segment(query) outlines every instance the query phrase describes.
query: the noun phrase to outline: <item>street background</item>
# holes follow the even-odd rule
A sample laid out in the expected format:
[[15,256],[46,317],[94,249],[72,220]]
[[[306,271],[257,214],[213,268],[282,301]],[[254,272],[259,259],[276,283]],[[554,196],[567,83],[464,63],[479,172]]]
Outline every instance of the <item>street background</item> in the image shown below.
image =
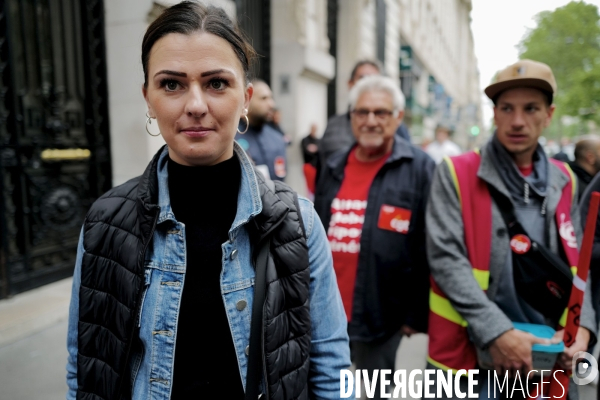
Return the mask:
[[[146,106],[140,90],[143,79],[139,53],[142,36],[150,21],[175,0],[158,1],[146,0],[64,1],[75,8],[85,3],[87,12],[77,28],[73,18],[56,22],[57,14],[44,9],[37,13],[14,0],[5,1],[14,7],[0,18],[0,86],[2,116],[6,108],[9,122],[0,124],[0,232],[7,232],[7,244],[0,242],[0,400],[64,399],[65,393],[66,335],[71,279],[64,279],[30,290],[26,290],[70,274],[81,220],[91,201],[107,189],[140,174],[163,141],[161,137],[149,137],[144,130]],[[414,143],[421,146],[431,140],[436,123],[447,123],[456,129],[453,139],[465,150],[483,143],[492,132],[491,102],[481,94],[496,72],[525,55],[548,63],[556,70],[559,83],[558,114],[548,132],[547,152],[562,150],[558,143],[563,136],[568,141],[587,133],[598,133],[600,86],[600,53],[597,8],[600,1],[532,0],[206,0],[237,16],[262,57],[256,74],[270,83],[283,118],[281,127],[293,139],[288,151],[289,169],[287,181],[299,193],[306,193],[299,143],[314,122],[321,136],[329,116],[347,111],[347,81],[354,62],[367,58],[380,60],[387,75],[399,81],[407,99],[406,120]],[[6,59],[6,44],[30,50],[28,38],[7,30],[5,19],[16,18],[17,12],[23,22],[50,28],[35,39],[67,44],[90,58],[67,57],[64,53],[42,54],[22,60]],[[422,334],[403,339],[397,357],[396,369],[421,369],[425,367],[427,336]],[[60,178],[46,179],[45,164],[40,162],[43,149],[59,147],[93,148],[95,165],[88,158],[52,159],[52,167],[65,162]],[[31,88],[19,74],[23,70],[38,71],[44,81]],[[47,97],[26,103],[30,126],[23,123],[24,94]],[[32,146],[21,153],[4,145],[13,139]],[[586,386],[580,391],[581,400],[595,400],[595,386]],[[78,74],[87,76],[86,84],[71,89],[68,79]],[[68,98],[64,85],[85,98]],[[46,136],[61,140],[37,141],[43,131]],[[8,133],[6,126],[18,126],[20,130]],[[93,103],[92,113],[84,107]],[[561,39],[548,39],[554,33]],[[86,141],[94,136],[93,146]],[[558,28],[550,23],[559,20]]]

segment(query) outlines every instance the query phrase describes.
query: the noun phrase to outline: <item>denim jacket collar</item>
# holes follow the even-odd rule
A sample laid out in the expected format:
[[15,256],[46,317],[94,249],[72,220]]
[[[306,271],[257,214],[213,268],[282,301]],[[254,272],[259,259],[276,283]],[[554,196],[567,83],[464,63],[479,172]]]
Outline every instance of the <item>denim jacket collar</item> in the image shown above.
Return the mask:
[[[244,150],[239,146],[237,142],[234,142],[234,154],[239,160],[242,172],[240,188],[238,196],[238,204],[236,216],[229,232],[230,239],[234,238],[236,229],[243,225],[262,212],[262,205],[257,177],[251,162],[248,158]],[[157,164],[158,192],[158,204],[160,208],[160,212],[158,220],[158,224],[168,221],[177,222],[173,213],[170,202],[168,179],[168,170],[167,166],[168,156],[168,147],[164,146],[160,153]]]

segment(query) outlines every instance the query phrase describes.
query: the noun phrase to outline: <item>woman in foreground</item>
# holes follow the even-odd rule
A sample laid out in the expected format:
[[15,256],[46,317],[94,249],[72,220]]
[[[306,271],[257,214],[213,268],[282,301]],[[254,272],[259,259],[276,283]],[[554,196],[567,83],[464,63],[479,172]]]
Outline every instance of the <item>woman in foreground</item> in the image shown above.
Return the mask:
[[184,1],[166,10],[146,31],[141,49],[145,81],[142,89],[148,108],[148,132],[157,125],[167,144],[153,158],[143,175],[107,192],[90,208],[82,228],[73,282],[68,334],[67,399],[173,399],[204,398],[238,399],[262,397],[272,399],[332,399],[340,397],[340,370],[350,366],[346,323],[324,230],[311,204],[283,184],[265,183],[234,139],[240,118],[245,118],[252,91],[248,73],[253,51],[222,9]]

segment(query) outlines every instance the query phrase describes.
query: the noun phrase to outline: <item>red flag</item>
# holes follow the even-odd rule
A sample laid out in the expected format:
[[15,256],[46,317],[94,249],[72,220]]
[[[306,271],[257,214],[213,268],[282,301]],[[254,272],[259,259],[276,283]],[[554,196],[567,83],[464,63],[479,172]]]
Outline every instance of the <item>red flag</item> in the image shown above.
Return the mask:
[[[570,347],[575,341],[580,321],[580,317],[589,269],[595,233],[596,224],[600,199],[600,193],[594,191],[591,196],[590,203],[582,245],[579,258],[577,273],[573,280],[573,287],[570,298],[568,308],[567,321],[565,326],[563,340],[566,347]],[[554,366],[555,371],[554,378],[551,382],[549,388],[549,396],[555,399],[566,399],[571,371],[562,371],[558,365]]]

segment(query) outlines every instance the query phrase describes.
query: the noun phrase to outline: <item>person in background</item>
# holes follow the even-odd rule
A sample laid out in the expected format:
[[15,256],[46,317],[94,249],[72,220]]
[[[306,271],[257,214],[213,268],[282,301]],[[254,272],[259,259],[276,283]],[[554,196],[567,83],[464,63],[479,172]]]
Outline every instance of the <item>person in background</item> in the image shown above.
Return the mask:
[[287,167],[286,144],[282,135],[268,124],[268,118],[274,108],[275,103],[273,99],[271,90],[267,83],[261,80],[253,80],[254,93],[248,111],[248,115],[249,127],[244,121],[240,121],[240,127],[235,139],[249,155],[259,170],[268,178],[275,180],[284,181],[287,174]]
[[[572,278],[570,267],[577,265],[581,229],[578,203],[574,188],[577,183],[564,163],[548,158],[538,140],[551,121],[555,108],[552,102],[556,91],[556,82],[551,69],[545,64],[529,60],[522,60],[498,72],[494,83],[484,90],[494,104],[494,120],[497,128],[492,137],[481,150],[446,159],[437,167],[427,208],[427,251],[432,277],[432,290],[430,300],[428,368],[446,370],[472,369],[480,365],[515,377],[517,370],[526,375],[532,368],[532,345],[550,342],[514,328],[514,323],[530,323],[549,326],[558,331],[555,340],[563,339],[559,321],[567,304],[535,302],[544,295],[544,299],[556,299],[555,291],[570,290]],[[549,286],[545,284],[524,290],[517,288],[517,271],[522,271],[524,259],[541,253],[542,245],[546,252],[555,255],[553,261],[535,259],[538,273],[551,273],[560,267],[566,278],[566,287]],[[575,343],[560,355],[558,361],[563,369],[571,369],[574,352],[587,350],[589,343],[595,342],[596,322],[590,294],[589,280]],[[486,380],[482,380],[476,390],[483,396],[487,395]],[[477,349],[487,352],[491,360],[479,359]],[[463,389],[468,385],[465,378],[459,383]],[[533,244],[540,252],[532,252]]]
[[438,164],[447,156],[450,157],[460,155],[462,151],[459,146],[449,139],[453,132],[449,126],[438,124],[435,130],[435,140],[426,146],[425,150],[430,157]]
[[422,140],[420,146],[424,151],[433,141],[431,138],[422,138]]
[[600,170],[600,136],[596,135],[587,135],[580,138],[575,145],[574,154],[575,160],[568,163],[572,170],[576,175],[578,179],[578,190],[580,198],[593,178]]
[[[552,156],[552,158],[567,163],[572,161],[572,159],[569,154],[573,154],[571,140],[567,137],[563,137],[560,141],[560,149],[557,153]],[[567,150],[571,150],[570,152]]]
[[320,140],[317,136],[318,125],[314,123],[311,125],[309,134],[301,140],[301,145],[304,163],[303,169],[309,195],[309,198],[314,198],[317,170],[316,170],[319,154],[319,148]]
[[282,135],[285,142],[287,146],[291,145],[291,138],[287,135],[285,133],[281,127],[281,117],[282,119],[281,111],[277,108],[273,108],[272,112],[269,115],[267,119],[267,124],[277,131]]
[[[600,212],[594,224],[596,224],[591,258],[590,263],[590,278],[594,283],[592,286],[592,301],[596,315],[596,320],[600,322],[600,287],[597,283],[600,279]],[[592,192],[600,192],[600,174],[597,173],[589,183],[581,196],[580,201],[581,215],[582,229],[586,229],[587,218]],[[600,385],[598,385],[597,390],[596,399],[600,400]],[[592,346],[586,351],[589,353],[594,354],[594,347]]]
[[156,154],[142,175],[108,191],[91,206],[81,231],[74,274],[68,326],[67,399],[162,399],[219,399],[236,400],[264,398],[285,400],[340,399],[340,370],[350,368],[346,322],[324,230],[311,203],[280,182],[265,181],[253,167],[244,150],[233,140],[241,118],[245,119],[253,88],[248,77],[254,51],[223,9],[185,0],[165,10],[148,28],[142,42],[143,93],[148,109],[148,125],[154,118],[166,143]]
[[[329,119],[321,141],[320,156],[320,164],[322,164],[336,151],[350,147],[355,141],[351,126],[349,110],[348,112],[334,116]],[[348,83],[349,91],[361,79],[370,75],[377,75],[381,74],[382,68],[379,62],[372,60],[363,60],[356,63],[351,73]],[[400,124],[397,129],[396,133],[401,137],[410,142],[410,136],[408,130],[405,125]]]
[[[590,278],[594,284],[592,286],[592,300],[596,314],[597,321],[600,321],[600,285],[597,284],[600,278],[600,212],[595,222],[596,225],[590,264]],[[594,178],[590,181],[582,195],[580,201],[582,227],[585,231],[592,192],[600,192],[600,174],[596,174]],[[598,397],[600,400],[600,386],[598,389]],[[592,353],[593,348],[589,348],[587,352]]]
[[285,135],[280,125],[281,119],[281,111],[277,108],[274,107],[268,115],[267,118],[267,124],[277,131],[282,135]]
[[[334,154],[328,159],[317,185],[315,197],[315,207],[327,231],[337,278],[348,320],[352,355],[357,369],[366,369],[371,375],[374,370],[395,369],[396,352],[402,336],[426,331],[429,281],[425,245],[425,208],[435,164],[425,152],[395,134],[404,114],[405,99],[396,81],[386,77],[375,75],[360,79],[350,92],[351,126],[356,142],[351,148]],[[375,398],[379,399],[381,389],[377,388]]]

